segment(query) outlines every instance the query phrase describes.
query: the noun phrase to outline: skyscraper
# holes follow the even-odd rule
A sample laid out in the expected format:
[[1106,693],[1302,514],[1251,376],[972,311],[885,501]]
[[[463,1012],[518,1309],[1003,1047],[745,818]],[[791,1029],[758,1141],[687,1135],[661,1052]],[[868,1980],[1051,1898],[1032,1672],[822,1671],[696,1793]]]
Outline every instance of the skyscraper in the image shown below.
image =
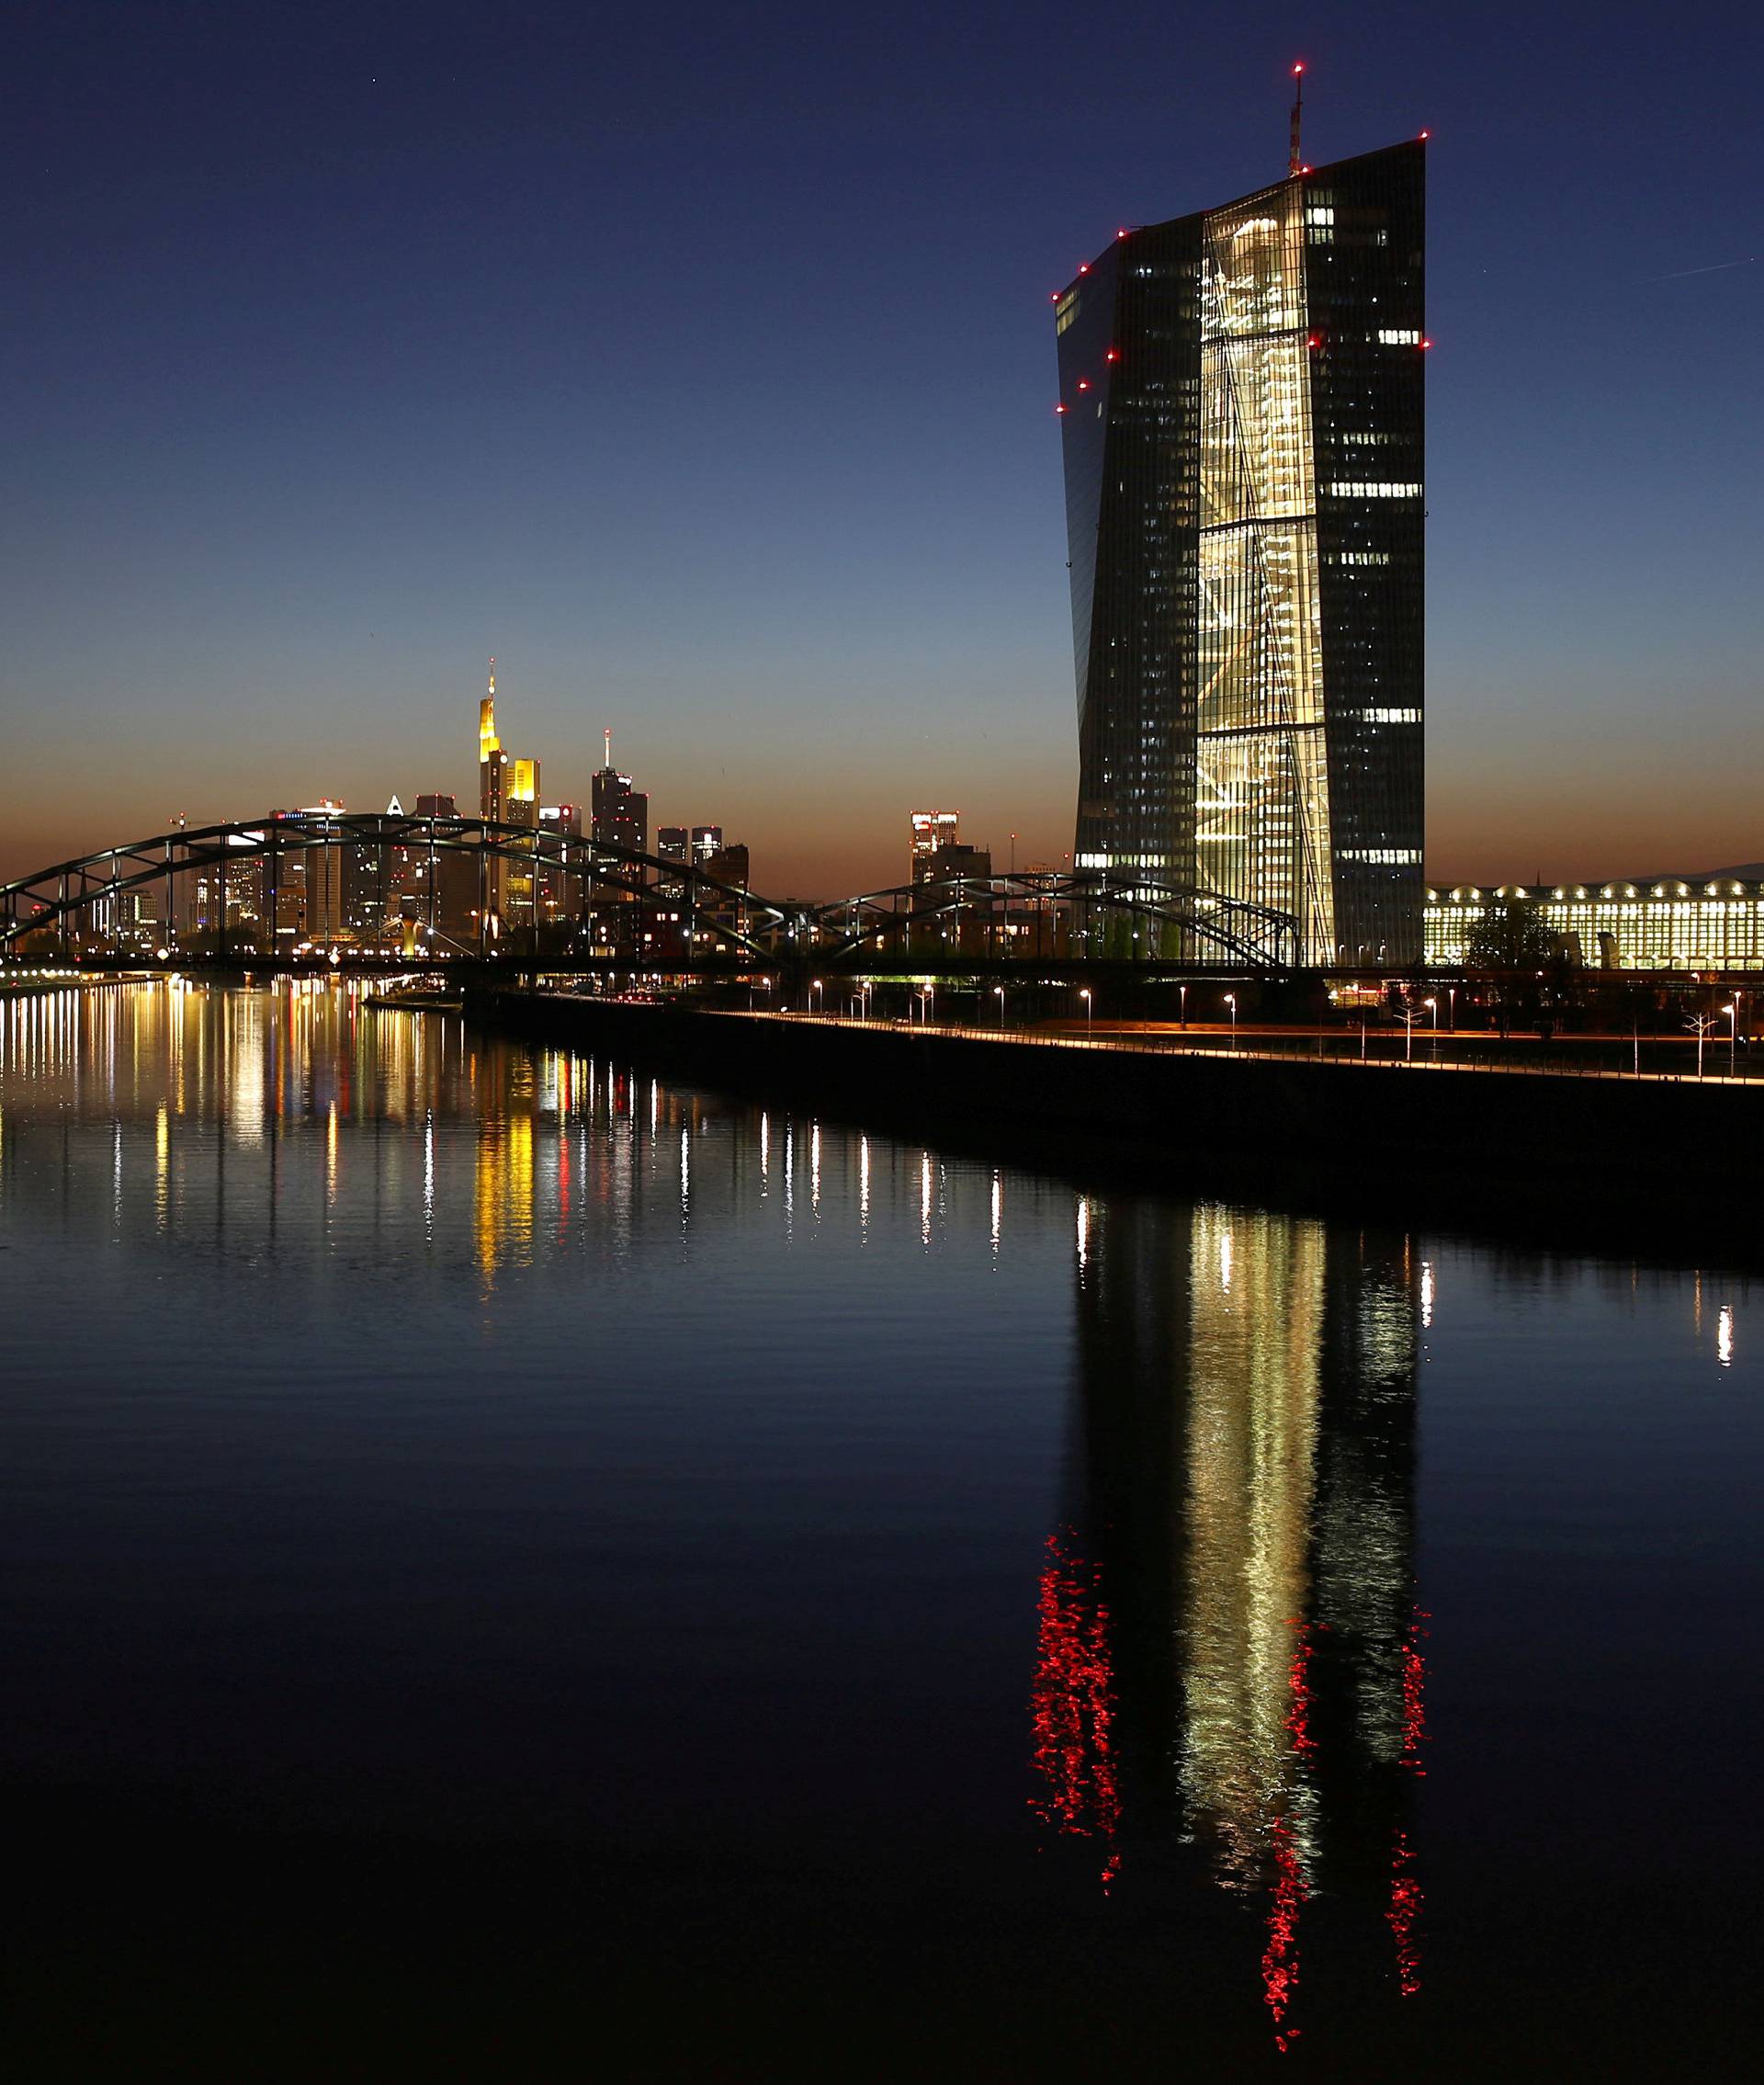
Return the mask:
[[[505,814],[509,756],[502,746],[496,729],[494,658],[491,658],[487,694],[480,703],[480,816],[488,823],[503,823]],[[498,858],[484,862],[480,894],[482,931],[488,934],[492,918],[501,919],[506,901],[507,864]]]
[[[511,764],[503,815],[506,822],[537,833],[539,823],[539,762],[518,757]],[[521,862],[503,863],[503,916],[510,924],[530,925],[536,922],[534,870]],[[522,844],[531,852],[534,844],[530,841]]]
[[580,807],[566,804],[541,808],[538,821],[540,857],[545,865],[537,871],[536,916],[540,924],[579,920],[582,910],[583,888],[581,870],[569,865],[584,863],[586,854],[582,843],[582,814]]
[[959,812],[932,810],[910,812],[910,837],[909,882],[917,884],[936,871],[928,866],[940,850],[956,844],[959,839]]
[[1056,300],[1079,724],[1077,867],[1157,877],[1293,915],[1304,963],[1418,961],[1422,901],[1423,143],[1418,140],[1324,167],[1307,168],[1226,207],[1123,232]]
[[494,658],[490,663],[488,691],[480,705],[480,810],[482,819],[497,823],[503,821],[509,757],[502,747],[496,726]]
[[594,842],[639,853],[647,851],[649,824],[649,795],[633,789],[631,777],[614,769],[611,758],[611,731],[605,731],[605,765],[591,778],[592,834]]
[[[445,943],[461,946],[476,932],[476,911],[480,901],[479,868],[471,855],[447,848],[427,858],[417,854],[418,873],[425,882],[420,912],[426,923],[434,925]],[[456,796],[443,792],[425,792],[415,797],[416,816],[451,822],[458,816]],[[427,886],[427,878],[435,879],[432,890]]]
[[[494,658],[491,659],[488,689],[480,705],[480,810],[485,822],[538,829],[540,765],[537,760],[514,759],[503,748],[496,728]],[[506,924],[528,925],[535,922],[533,873],[518,862],[497,858],[488,862],[486,912]]]

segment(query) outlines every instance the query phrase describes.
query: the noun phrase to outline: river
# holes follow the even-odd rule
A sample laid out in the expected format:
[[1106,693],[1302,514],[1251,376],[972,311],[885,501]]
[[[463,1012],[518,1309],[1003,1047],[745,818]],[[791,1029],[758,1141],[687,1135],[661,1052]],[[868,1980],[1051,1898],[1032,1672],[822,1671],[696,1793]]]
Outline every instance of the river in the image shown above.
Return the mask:
[[43,2075],[125,2075],[161,2057],[246,2076],[458,2075],[1116,2077],[1685,2074],[1750,2045],[1763,1416],[1749,1241],[1726,1268],[1588,1257],[989,1163],[472,1031],[455,1015],[375,1010],[345,988],[208,989],[177,982],[56,993],[0,1007],[1,1483],[12,2033]]

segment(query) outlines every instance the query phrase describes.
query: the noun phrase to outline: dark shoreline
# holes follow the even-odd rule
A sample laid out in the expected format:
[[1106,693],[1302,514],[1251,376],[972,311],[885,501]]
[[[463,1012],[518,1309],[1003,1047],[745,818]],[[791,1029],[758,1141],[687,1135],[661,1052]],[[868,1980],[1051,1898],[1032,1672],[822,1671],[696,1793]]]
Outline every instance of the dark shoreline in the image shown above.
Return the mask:
[[1751,1219],[1760,1192],[1747,1157],[1764,1147],[1764,1096],[1739,1088],[1434,1069],[1427,1071],[1220,1055],[1066,1049],[993,1037],[952,1037],[797,1021],[763,1021],[605,1000],[501,992],[468,1002],[468,1014],[503,1033],[564,1048],[612,1052],[670,1077],[749,1098],[812,1109],[848,1125],[1069,1179],[1080,1187],[1136,1189],[1272,1205],[1342,1220],[1439,1230],[1525,1250],[1675,1266],[1719,1265],[1764,1271],[1764,1237]]

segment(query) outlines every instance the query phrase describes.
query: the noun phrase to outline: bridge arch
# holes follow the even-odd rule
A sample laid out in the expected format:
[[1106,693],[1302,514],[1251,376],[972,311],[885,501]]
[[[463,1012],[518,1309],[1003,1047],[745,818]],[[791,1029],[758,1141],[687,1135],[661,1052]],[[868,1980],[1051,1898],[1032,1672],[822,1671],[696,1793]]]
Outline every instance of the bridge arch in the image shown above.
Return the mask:
[[786,915],[768,901],[706,875],[697,867],[623,846],[482,818],[315,812],[290,812],[170,832],[65,861],[0,886],[0,953],[17,949],[28,935],[65,930],[71,921],[129,894],[174,890],[188,878],[220,880],[219,935],[225,942],[226,887],[243,870],[258,870],[260,915],[274,936],[280,867],[289,860],[359,847],[385,863],[396,855],[421,856],[429,867],[424,890],[430,933],[440,933],[437,864],[467,856],[478,866],[481,903],[474,909],[489,942],[489,865],[498,862],[569,879],[650,912],[683,905],[727,946],[761,958],[769,952],[760,936]]
[[[1130,870],[1029,871],[914,882],[811,905],[775,901],[706,875],[697,866],[588,838],[474,817],[299,811],[173,831],[68,860],[0,886],[0,956],[17,953],[29,935],[60,933],[103,907],[112,939],[119,933],[117,901],[133,893],[165,890],[165,926],[175,917],[175,887],[189,878],[220,886],[214,930],[220,954],[275,953],[282,867],[289,860],[359,848],[381,864],[379,929],[387,925],[385,866],[395,856],[422,859],[424,937],[468,955],[489,955],[497,943],[493,865],[566,880],[582,893],[582,914],[599,903],[673,924],[683,946],[655,968],[693,967],[702,934],[730,958],[784,965],[803,960],[849,968],[873,944],[910,960],[914,935],[974,919],[1004,954],[1025,917],[1050,916],[1070,956],[1104,958],[1096,921],[1133,923],[1176,945],[1128,952],[1136,960],[1214,960],[1250,970],[1295,968],[1300,938],[1296,918],[1158,874]],[[440,864],[466,856],[476,865],[478,946],[447,935],[440,915]],[[256,927],[267,926],[268,949],[231,935],[226,891],[243,870],[258,878]],[[330,940],[352,931],[333,921]]]

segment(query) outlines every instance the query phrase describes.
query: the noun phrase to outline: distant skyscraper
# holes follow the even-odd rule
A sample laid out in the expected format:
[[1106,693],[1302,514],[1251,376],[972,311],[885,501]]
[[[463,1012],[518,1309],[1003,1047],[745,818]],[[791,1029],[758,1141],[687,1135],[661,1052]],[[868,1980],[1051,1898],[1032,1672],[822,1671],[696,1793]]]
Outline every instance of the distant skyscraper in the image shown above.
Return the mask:
[[[491,659],[488,690],[480,706],[480,810],[485,822],[538,829],[540,764],[536,760],[512,758],[503,747],[496,729],[494,659]],[[518,862],[493,858],[488,865],[488,911],[507,924],[531,924],[534,918],[534,876]],[[504,844],[522,844],[504,835]]]
[[[331,845],[300,849],[304,906],[302,924],[305,936],[315,943],[334,941],[345,928],[345,851],[342,846]],[[300,807],[300,815],[305,818],[340,818],[347,815],[344,803],[323,798],[317,804]]]
[[480,812],[483,819],[501,823],[503,815],[508,756],[503,750],[496,728],[494,659],[491,659],[487,694],[480,704]]
[[537,915],[544,923],[578,919],[583,908],[582,878],[579,871],[569,866],[583,861],[582,818],[580,807],[566,804],[542,808],[539,813],[540,854],[544,865],[537,870]]
[[1412,962],[1421,956],[1424,146],[1418,141],[1295,175],[1227,207],[1124,232],[1056,300],[1080,736],[1077,867],[1146,871],[1295,916],[1304,962]]
[[597,844],[618,846],[639,853],[648,851],[649,799],[646,793],[632,790],[631,777],[614,769],[611,759],[611,730],[605,731],[605,766],[593,776],[591,799],[593,837]]
[[[479,894],[479,867],[470,855],[452,850],[436,851],[432,863],[420,847],[413,850],[413,876],[420,893],[416,915],[427,924],[433,924],[445,942],[463,943],[473,934]],[[416,816],[451,822],[458,816],[456,798],[449,793],[420,793],[415,799]]]
[[750,851],[745,844],[736,843],[718,848],[702,858],[698,865],[705,874],[718,883],[745,891],[749,888],[750,869]]
[[704,867],[724,850],[723,827],[701,824],[690,827],[675,826],[659,827],[656,833],[656,855],[663,861]]
[[913,912],[936,914],[932,933],[941,946],[967,946],[978,953],[994,910],[989,893],[935,888],[959,885],[967,879],[989,880],[992,872],[990,852],[960,843],[958,812],[926,811],[910,814],[912,834],[909,881],[917,888],[910,902]]
[[[539,823],[539,762],[523,758],[513,761],[504,802],[504,818],[507,823],[537,833]],[[534,923],[536,892],[533,870],[518,862],[504,863],[503,915],[509,922],[525,925]]]
[[959,813],[933,810],[910,813],[911,835],[908,882],[923,881],[929,858],[940,850],[957,843],[959,836]]

